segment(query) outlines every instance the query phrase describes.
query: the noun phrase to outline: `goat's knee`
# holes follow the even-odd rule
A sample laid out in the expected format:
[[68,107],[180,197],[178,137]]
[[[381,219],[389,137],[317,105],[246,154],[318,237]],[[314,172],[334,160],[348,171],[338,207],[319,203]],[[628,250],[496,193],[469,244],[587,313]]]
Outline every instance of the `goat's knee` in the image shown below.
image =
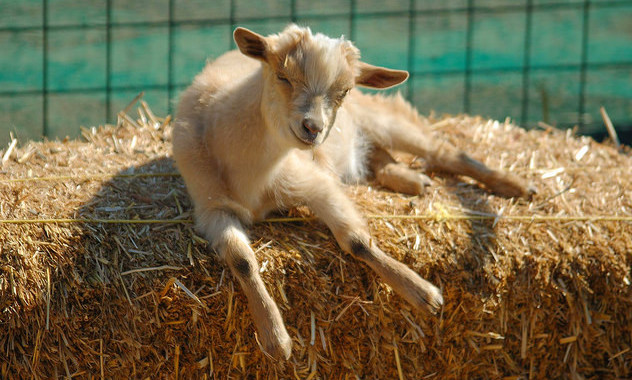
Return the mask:
[[379,260],[376,253],[382,251],[377,250],[371,246],[370,239],[365,239],[356,237],[352,237],[350,242],[350,246],[349,253],[355,258],[366,263],[368,263],[375,260]]
[[256,260],[239,255],[231,254],[231,256],[226,258],[226,262],[233,273],[241,280],[247,280],[251,278],[258,270],[258,265]]
[[401,163],[391,163],[375,171],[375,178],[379,184],[393,191],[410,195],[422,195],[425,191],[425,187],[431,184],[430,178],[407,167]]
[[370,165],[377,181],[381,185],[396,192],[412,195],[419,195],[424,193],[425,187],[431,184],[430,178],[409,168],[405,165],[396,161],[387,151],[382,148],[376,147],[371,155]]

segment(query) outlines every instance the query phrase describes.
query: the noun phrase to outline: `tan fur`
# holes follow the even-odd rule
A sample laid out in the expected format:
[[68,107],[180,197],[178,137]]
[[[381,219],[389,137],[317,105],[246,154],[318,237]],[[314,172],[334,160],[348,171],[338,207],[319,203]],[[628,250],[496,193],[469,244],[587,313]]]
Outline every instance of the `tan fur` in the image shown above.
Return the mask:
[[291,25],[280,34],[264,37],[242,28],[236,30],[234,36],[240,51],[229,52],[207,65],[183,94],[178,108],[173,137],[174,156],[194,203],[196,225],[227,264],[244,289],[265,352],[287,359],[291,352],[291,341],[276,305],[265,289],[244,226],[261,219],[270,211],[302,204],[307,206],[328,225],[341,248],[364,262],[414,306],[434,313],[443,303],[440,291],[407,267],[386,255],[372,242],[366,223],[339,186],[341,179],[352,182],[364,179],[371,169],[384,186],[408,193],[420,193],[429,182],[428,178],[396,162],[387,151],[391,149],[402,150],[421,156],[440,169],[473,176],[494,191],[510,196],[527,194],[525,188],[518,179],[487,168],[451,146],[430,141],[419,129],[419,117],[414,109],[400,97],[387,98],[367,95],[353,89],[354,84],[383,89],[406,81],[407,72],[376,67],[359,61],[359,52],[349,41],[312,34],[309,29]]

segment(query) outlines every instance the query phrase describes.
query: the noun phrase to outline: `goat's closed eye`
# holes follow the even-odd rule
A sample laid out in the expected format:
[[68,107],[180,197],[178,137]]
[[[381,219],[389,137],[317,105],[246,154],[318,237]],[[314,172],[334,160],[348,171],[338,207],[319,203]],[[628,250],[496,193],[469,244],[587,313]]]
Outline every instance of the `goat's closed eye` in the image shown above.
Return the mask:
[[343,100],[346,96],[350,90],[351,89],[347,89],[340,91],[338,94],[338,98],[339,100]]
[[291,87],[291,83],[288,79],[288,78],[280,74],[277,74],[277,79],[287,85],[290,85]]

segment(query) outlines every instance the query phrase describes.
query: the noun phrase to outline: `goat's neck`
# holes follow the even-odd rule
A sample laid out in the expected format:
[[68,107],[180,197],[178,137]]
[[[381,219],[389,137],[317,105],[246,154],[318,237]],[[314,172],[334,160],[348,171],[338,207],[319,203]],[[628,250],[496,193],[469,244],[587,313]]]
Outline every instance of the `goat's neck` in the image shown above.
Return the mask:
[[276,167],[290,151],[292,149],[279,142],[279,139],[272,135],[267,131],[265,126],[262,126],[258,131],[251,136],[250,147],[249,151],[245,153],[249,156],[252,165],[251,168],[262,175],[273,171]]
[[271,111],[261,104],[265,101],[264,97],[257,96],[257,101],[254,107],[259,115],[252,120],[252,123],[242,135],[242,149],[240,153],[242,156],[237,159],[241,162],[244,162],[244,158],[249,163],[246,171],[252,175],[259,177],[263,179],[273,174],[278,165],[287,155],[294,148],[288,145],[286,140],[282,135],[282,130],[283,126],[274,125],[270,125],[271,119],[266,113]]
[[[295,147],[290,145],[287,140],[287,134],[289,131],[289,125],[285,125],[286,121],[278,119],[276,114],[280,112],[269,106],[271,104],[277,104],[279,100],[266,96],[265,84],[261,86],[262,93],[257,97],[258,103],[256,107],[260,116],[256,132],[252,134],[251,138],[252,144],[252,149],[251,153],[258,157],[258,161],[263,165],[271,169],[277,165]],[[261,78],[263,81],[263,74]]]

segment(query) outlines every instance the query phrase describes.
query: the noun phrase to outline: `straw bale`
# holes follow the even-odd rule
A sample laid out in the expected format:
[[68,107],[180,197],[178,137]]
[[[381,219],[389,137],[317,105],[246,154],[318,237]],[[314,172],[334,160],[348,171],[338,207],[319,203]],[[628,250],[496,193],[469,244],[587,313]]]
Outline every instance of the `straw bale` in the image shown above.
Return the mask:
[[[312,219],[295,222],[264,222],[249,230],[269,291],[280,307],[295,347],[288,363],[279,363],[261,354],[243,293],[235,280],[190,225],[191,203],[170,157],[170,121],[154,116],[144,103],[135,115],[130,107],[117,124],[83,129],[81,140],[25,142],[12,147],[0,169],[0,377],[5,379],[74,377],[81,378],[231,378],[328,379],[373,378],[385,379],[538,378],[628,378],[632,376],[632,294],[630,283],[632,255],[632,160],[629,149],[620,152],[608,145],[556,129],[526,131],[512,124],[463,115],[425,118],[427,131],[464,149],[491,166],[519,173],[534,183],[539,191],[531,200],[502,198],[490,194],[468,179],[432,174],[433,184],[425,195],[413,197],[390,192],[370,183],[345,188],[362,209],[380,246],[444,290],[445,306],[437,318],[416,312],[368,269],[340,251],[326,226]],[[290,216],[310,217],[309,209],[290,210]],[[168,223],[131,223],[124,220],[172,220]],[[423,162],[402,154],[412,166],[423,167]],[[167,173],[158,177],[142,173]],[[584,217],[609,216],[607,220]],[[74,219],[54,222],[43,219]]]

